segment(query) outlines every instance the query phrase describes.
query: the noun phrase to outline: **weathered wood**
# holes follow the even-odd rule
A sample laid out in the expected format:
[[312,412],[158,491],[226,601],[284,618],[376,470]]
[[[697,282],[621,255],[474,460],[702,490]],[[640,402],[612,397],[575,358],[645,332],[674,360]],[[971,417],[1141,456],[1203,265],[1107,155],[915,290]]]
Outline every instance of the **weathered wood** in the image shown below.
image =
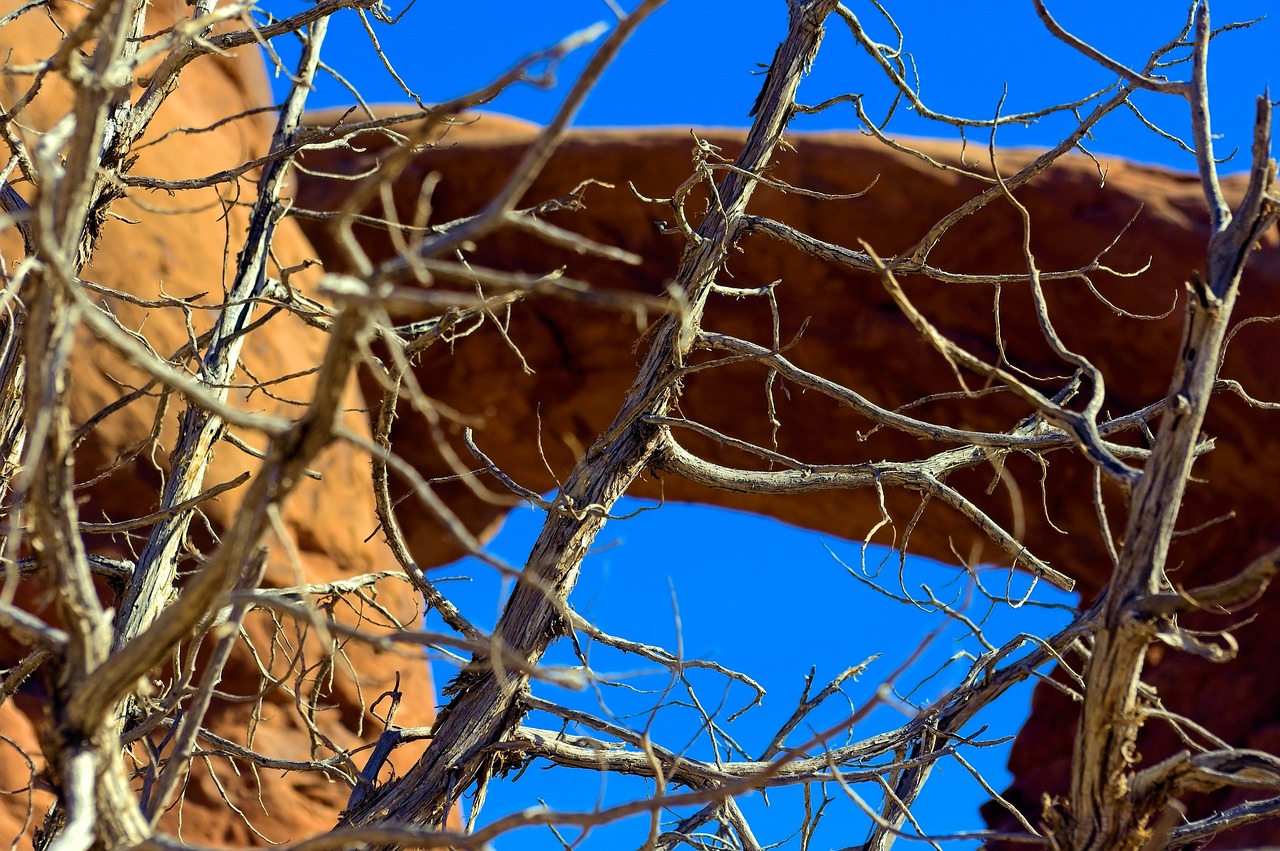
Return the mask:
[[[661,319],[640,372],[612,426],[590,447],[566,481],[493,634],[493,641],[533,666],[565,629],[565,602],[576,581],[581,564],[613,505],[649,464],[659,444],[660,430],[644,418],[666,413],[677,392],[671,379],[692,347],[707,294],[728,255],[760,173],[774,154],[794,108],[795,92],[822,39],[824,18],[834,9],[835,0],[808,0],[792,3],[790,27],[767,78],[756,120],[733,170],[717,188],[720,204],[711,209],[689,244],[673,287],[683,297],[684,311]],[[485,656],[477,656],[444,691],[453,698],[439,716],[432,742],[424,756],[405,777],[380,790],[344,816],[343,824],[361,826],[386,818],[415,825],[440,825],[453,799],[486,769],[490,748],[513,734],[525,712],[519,701],[526,682],[521,674],[503,669]]]

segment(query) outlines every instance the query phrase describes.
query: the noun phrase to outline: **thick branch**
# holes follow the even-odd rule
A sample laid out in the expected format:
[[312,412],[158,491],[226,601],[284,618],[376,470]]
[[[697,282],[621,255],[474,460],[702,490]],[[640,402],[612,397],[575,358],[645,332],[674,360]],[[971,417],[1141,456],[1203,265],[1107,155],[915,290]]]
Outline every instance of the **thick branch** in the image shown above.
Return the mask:
[[[815,55],[822,33],[822,21],[835,5],[835,0],[793,2],[790,32],[780,48],[757,117],[733,170],[718,188],[719,201],[704,220],[686,254],[674,284],[688,310],[683,316],[667,315],[659,322],[642,368],[611,428],[592,445],[568,478],[495,631],[495,642],[535,663],[566,626],[565,599],[575,583],[580,565],[611,507],[649,463],[660,430],[643,420],[645,415],[665,415],[672,397],[671,377],[693,344],[705,297],[732,248],[730,240],[755,186],[752,176],[766,167],[792,114],[796,87]],[[488,748],[508,737],[520,722],[523,679],[477,656],[446,691],[455,696],[439,717],[436,736],[420,762],[401,780],[372,795],[346,815],[345,824],[366,826],[388,817],[407,824],[439,824],[451,797],[469,784],[486,762]],[[634,14],[643,16],[660,4],[649,1]]]

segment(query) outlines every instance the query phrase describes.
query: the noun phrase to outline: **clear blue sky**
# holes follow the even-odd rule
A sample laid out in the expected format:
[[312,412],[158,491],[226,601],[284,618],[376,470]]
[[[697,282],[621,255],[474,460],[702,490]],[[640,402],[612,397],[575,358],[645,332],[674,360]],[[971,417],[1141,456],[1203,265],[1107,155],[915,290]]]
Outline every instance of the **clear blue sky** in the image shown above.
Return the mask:
[[[672,506],[606,528],[572,603],[605,630],[718,662],[754,676],[769,692],[763,706],[727,727],[732,736],[754,756],[794,706],[808,670],[815,667],[818,688],[841,670],[878,652],[885,656],[813,723],[830,723],[866,699],[939,620],[885,601],[852,579],[832,554],[856,564],[859,548],[760,518],[696,507]],[[752,73],[770,58],[785,29],[785,0],[671,0],[637,35],[591,96],[576,123],[591,126],[743,126],[762,79]],[[1112,78],[1043,32],[1029,0],[976,0],[966,3],[889,2],[918,66],[924,99],[936,110],[973,117],[991,116],[1007,83],[1006,114],[1078,97],[1109,83]],[[419,3],[396,28],[378,27],[383,46],[410,87],[426,102],[447,100],[485,82],[530,50],[548,46],[572,31],[612,17],[604,0],[541,2],[489,0],[483,3]],[[1214,44],[1211,85],[1220,157],[1240,145],[1237,167],[1246,165],[1254,97],[1278,75],[1278,23],[1268,19],[1246,33],[1228,33]],[[1058,0],[1049,4],[1062,23],[1118,59],[1136,64],[1175,33],[1187,14],[1181,2],[1126,3]],[[557,808],[584,809],[645,794],[641,783],[574,772],[531,767],[520,782],[491,789],[486,819],[544,801]],[[602,703],[622,722],[641,729],[667,681],[653,666],[594,650],[591,661],[602,671],[622,675],[625,687],[575,694],[538,693],[598,712]],[[888,102],[885,87],[834,18],[811,78],[801,88],[801,99],[811,104],[845,91],[863,92],[872,111]],[[328,58],[372,101],[402,101],[406,97],[381,67],[356,19],[347,14],[331,34]],[[986,796],[958,765],[943,764],[918,814],[929,831],[980,828],[976,809]],[[1103,125],[1091,147],[1094,152],[1192,168],[1191,157],[1124,114]],[[748,802],[759,841],[798,847],[799,795],[775,792],[767,809],[757,795]],[[654,729],[655,740],[702,758],[711,756],[687,696],[676,689]],[[484,570],[465,563],[440,575],[471,575],[470,581],[446,585],[477,623],[491,626],[502,601],[502,583]],[[549,118],[586,54],[563,65],[559,90],[515,89],[491,108],[540,122]],[[833,803],[812,848],[842,847],[862,841],[867,823],[835,789]],[[993,638],[1045,630],[1066,617],[1029,608],[995,611],[988,625]],[[492,547],[509,562],[521,564],[540,523],[537,513],[518,511]],[[698,679],[699,698],[722,719],[742,705],[747,690],[711,676]],[[974,648],[951,628],[901,683],[917,684],[958,652]],[[985,719],[988,739],[1014,732],[1027,711],[1030,690],[1022,688]],[[940,594],[958,594],[955,571],[912,560],[905,571],[906,588],[928,582]],[[635,820],[588,837],[583,848],[639,847],[646,825]],[[1142,96],[1142,109],[1171,133],[1185,133],[1184,104]],[[1051,144],[1066,126],[1059,120],[1001,132],[1003,144]],[[1212,5],[1216,25],[1257,16],[1274,4],[1223,0]],[[955,137],[901,109],[890,128],[901,135]],[[1005,747],[971,754],[997,789],[1005,783]],[[804,121],[805,129],[852,129],[855,117],[847,107]],[[548,833],[526,831],[497,844],[502,849],[560,847]],[[913,699],[927,703],[956,678],[959,668],[924,682]],[[351,97],[329,81],[316,91],[312,106],[347,105]],[[869,4],[849,4],[884,41],[893,35]],[[854,733],[859,737],[896,720],[883,711]],[[896,560],[881,575],[892,589],[898,585]],[[1042,585],[1035,599],[1064,601]],[[575,664],[562,647],[550,662]],[[440,663],[434,668],[441,684],[452,672]]]
[[[768,62],[786,27],[786,0],[670,0],[637,33],[586,104],[576,123],[591,126],[743,126],[760,85],[755,66]],[[919,70],[924,98],[934,110],[976,118],[993,115],[1006,83],[1009,91],[1004,112],[1034,109],[1075,97],[1111,82],[1110,76],[1043,31],[1030,0],[972,0],[968,2],[888,2]],[[395,27],[378,27],[378,36],[405,82],[426,102],[441,101],[471,90],[536,48],[549,46],[570,32],[613,18],[604,0],[559,0],[534,4],[525,0],[494,0],[482,3],[419,3]],[[1226,135],[1221,151],[1247,144],[1254,97],[1279,78],[1280,18],[1272,17],[1245,31],[1222,35],[1210,57],[1215,130]],[[1048,6],[1062,24],[1117,59],[1139,65],[1152,48],[1170,39],[1186,17],[1182,0],[1131,3],[1057,0]],[[801,89],[801,99],[812,104],[841,92],[865,92],[871,104],[887,104],[884,87],[841,23],[833,20],[812,76]],[[353,16],[344,16],[334,37],[344,56],[328,56],[373,101],[403,101],[404,96],[373,53]],[[1107,123],[1093,148],[1097,151],[1189,169],[1194,166],[1185,152],[1152,136],[1127,114]],[[525,87],[506,94],[493,108],[537,121],[547,120],[559,103],[559,94]],[[1258,17],[1275,5],[1264,0],[1218,0],[1212,6],[1215,25]],[[1141,107],[1173,133],[1185,130],[1184,110],[1172,99],[1140,96]],[[1008,129],[1004,144],[1049,144],[1056,141],[1064,124],[1050,121],[1025,130]],[[901,134],[933,136],[949,134],[900,109],[893,126]],[[811,129],[854,128],[853,112],[846,107],[804,121]],[[847,4],[882,41],[892,41],[892,32],[868,3]],[[314,105],[347,105],[352,99],[339,85],[323,83],[313,97]],[[565,64],[561,84],[572,80],[586,56]],[[404,0],[392,0],[391,10],[400,12]]]

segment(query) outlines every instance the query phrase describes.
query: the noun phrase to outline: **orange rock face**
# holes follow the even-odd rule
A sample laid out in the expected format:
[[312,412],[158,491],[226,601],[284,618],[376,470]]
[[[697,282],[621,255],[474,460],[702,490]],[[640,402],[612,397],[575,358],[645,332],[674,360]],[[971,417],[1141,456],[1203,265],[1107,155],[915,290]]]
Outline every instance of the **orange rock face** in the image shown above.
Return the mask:
[[[1162,398],[1178,348],[1187,276],[1203,264],[1208,220],[1195,177],[1112,161],[1103,187],[1094,163],[1071,157],[1016,193],[1031,213],[1030,243],[1041,271],[1077,270],[1097,259],[1116,272],[1147,271],[1129,279],[1099,268],[1088,274],[1096,293],[1079,277],[1046,284],[1050,315],[1065,344],[1090,359],[1106,375],[1107,411],[1120,415]],[[642,329],[633,316],[555,298],[535,298],[513,307],[505,340],[490,323],[450,346],[428,350],[415,372],[426,393],[476,427],[476,442],[511,478],[533,491],[548,491],[617,412],[638,364]],[[588,178],[602,182],[584,190],[585,210],[547,213],[546,220],[644,258],[638,267],[579,255],[509,230],[490,237],[467,254],[480,267],[539,274],[556,272],[604,289],[660,294],[675,271],[684,242],[658,226],[675,220],[670,206],[639,199],[670,197],[691,172],[693,140],[686,130],[579,131],[571,135],[524,198],[529,206],[565,195]],[[761,232],[744,237],[721,284],[745,289],[775,283],[781,340],[791,361],[891,408],[958,388],[951,370],[901,315],[877,279],[808,257]],[[750,212],[791,225],[828,243],[856,248],[862,239],[883,257],[908,248],[981,187],[856,135],[826,134],[794,138],[769,175],[794,186],[835,194],[868,191],[854,200],[825,200],[761,188]],[[1185,529],[1221,520],[1174,543],[1174,582],[1188,587],[1228,575],[1280,538],[1270,491],[1278,467],[1276,416],[1225,394],[1213,405],[1206,428],[1218,447],[1199,462],[1180,523]],[[948,479],[1054,566],[1077,579],[1086,601],[1102,587],[1110,573],[1091,498],[1092,474],[1072,451],[1052,453],[1047,473],[1033,460],[1011,455],[1003,464],[1009,486],[984,496],[994,471],[974,471]],[[1280,620],[1280,604],[1274,594],[1257,605],[1258,620],[1237,630],[1241,658],[1225,668],[1177,653],[1153,654],[1148,674],[1169,709],[1184,713],[1234,744],[1259,746],[1280,721],[1280,681],[1268,674],[1269,632]],[[1006,361],[1040,378],[1070,374],[1044,343],[1025,284],[944,284],[908,278],[902,283],[918,308],[945,334],[991,362],[997,357],[994,304],[998,304]],[[476,213],[509,176],[534,129],[487,132],[484,119],[418,156],[395,190],[400,221],[412,221],[423,181],[431,178],[430,222],[439,223]],[[943,447],[883,430],[863,439],[871,423],[819,394],[776,384],[777,451],[815,464],[919,458]],[[881,517],[874,492],[835,492],[783,498],[714,492],[656,473],[636,489],[642,495],[719,504],[764,513],[804,527],[861,539]],[[764,368],[742,364],[688,376],[680,403],[681,414],[726,434],[769,446],[772,432]],[[1007,796],[1036,818],[1042,794],[1064,792],[1075,718],[1069,702],[1042,687],[1010,762],[1016,781]],[[930,265],[956,273],[1023,273],[1022,223],[1010,204],[998,203],[955,225],[929,258]],[[966,521],[943,507],[930,505],[910,535],[909,550],[938,560],[1002,561],[1005,557]],[[335,210],[350,185],[317,175],[362,173],[388,152],[384,143],[370,137],[354,151],[310,153],[296,201],[302,209]],[[1244,327],[1231,343],[1222,372],[1262,399],[1280,398],[1271,334],[1258,324]],[[1006,430],[1028,412],[1009,396],[937,399],[912,410],[924,420],[982,429]],[[774,337],[767,300],[722,298],[709,305],[705,327],[769,346]],[[1280,314],[1280,251],[1270,233],[1247,271],[1239,317]],[[394,435],[397,449],[427,477],[451,472],[417,416],[403,410]],[[456,551],[434,521],[405,504],[405,525],[420,563],[446,562]],[[474,531],[490,527],[501,511],[459,486],[441,485],[441,492]],[[680,431],[682,443],[711,461],[757,468],[760,461],[706,437]],[[921,501],[914,494],[890,491],[885,499],[900,544]],[[1147,756],[1180,746],[1169,727],[1154,722],[1140,747]],[[303,225],[330,269],[342,267],[323,226]],[[384,233],[365,228],[356,232],[374,259],[388,257],[393,246]],[[698,132],[730,158],[743,142],[739,133]],[[957,162],[961,151],[946,144],[919,145],[939,161]],[[999,166],[1008,174],[1030,158],[1026,152],[1004,151]],[[1197,802],[1193,816],[1230,803],[1222,796]],[[469,458],[456,423],[447,437],[460,457]],[[1122,507],[1118,493],[1107,493],[1113,513]]]
[[[168,355],[211,326],[216,305],[236,266],[235,250],[247,227],[247,205],[255,195],[256,173],[214,189],[169,193],[135,188],[111,209],[122,218],[109,220],[85,280],[119,294],[101,297],[125,327],[137,331],[158,353]],[[266,692],[256,717],[252,700],[215,702],[206,726],[213,732],[281,760],[308,760],[328,755],[307,729],[294,702],[318,698],[316,729],[344,747],[377,738],[388,704],[372,704],[398,680],[403,697],[396,720],[402,724],[429,724],[435,700],[420,652],[380,653],[353,642],[334,665],[332,686],[320,684],[331,674],[322,667],[267,687],[252,655],[238,650],[219,688],[233,697]],[[154,123],[131,174],[172,179],[199,178],[253,159],[267,151],[275,117],[262,111],[219,126],[224,119],[273,102],[255,47],[229,59],[202,59],[189,67]],[[260,844],[249,823],[273,843],[300,839],[332,826],[350,790],[317,774],[253,768],[217,759],[196,761],[181,810],[170,811],[163,825],[203,844]],[[338,443],[314,465],[320,481],[307,480],[285,505],[280,530],[290,547],[274,539],[267,583],[279,587],[326,582],[396,566],[382,546],[365,540],[376,527],[366,456]],[[156,510],[183,399],[167,398],[154,443],[148,441],[159,412],[154,392],[106,417],[89,433],[75,457],[80,482],[115,471],[80,494],[80,518],[92,522],[133,518]],[[271,381],[269,394],[233,390],[231,401],[242,408],[294,418],[311,392],[310,374],[324,353],[325,337],[282,311],[246,341],[239,381]],[[73,424],[79,426],[145,381],[116,351],[85,332],[78,337],[69,377]],[[0,787],[7,792],[26,788],[31,776],[18,748],[42,765],[38,739],[48,693],[38,674],[0,712]],[[61,33],[85,11],[73,3],[57,3],[25,14],[0,30],[0,50],[11,65],[28,65],[54,53]],[[53,78],[10,126],[31,142],[69,110],[68,93]],[[29,822],[25,792],[0,797],[0,836],[3,842],[40,824],[49,798],[39,793]],[[260,462],[229,443],[221,443],[205,480],[206,488],[257,470]],[[283,221],[275,234],[273,276],[311,256],[310,246],[292,221]],[[204,506],[207,527],[198,522],[193,536],[202,547],[234,520],[242,487]],[[418,619],[421,603],[407,585],[393,581],[378,584],[376,601],[406,624]],[[292,636],[273,652],[272,639],[284,640],[268,618],[255,618],[246,627],[276,675],[284,674]],[[146,527],[127,535],[92,537],[90,547],[101,556],[134,557],[146,542]],[[181,0],[160,0],[148,19],[156,28],[190,13]],[[348,388],[346,428],[368,436],[358,388]],[[0,83],[5,105],[15,104],[31,78],[7,74]],[[143,307],[128,300],[164,297],[189,300],[194,309]],[[28,647],[0,640],[0,665],[8,667],[26,654]],[[11,269],[22,248],[11,230],[4,234],[3,252]],[[366,629],[384,629],[380,614],[368,609],[359,615]],[[31,580],[20,593],[38,603],[42,596]],[[318,663],[315,638],[307,638],[308,663]],[[291,282],[306,290],[315,276],[295,275]],[[219,786],[244,814],[243,820],[224,803]],[[243,434],[249,444],[261,448],[260,436]],[[114,605],[114,595],[104,586],[104,604]],[[3,3],[4,14],[21,4]]]

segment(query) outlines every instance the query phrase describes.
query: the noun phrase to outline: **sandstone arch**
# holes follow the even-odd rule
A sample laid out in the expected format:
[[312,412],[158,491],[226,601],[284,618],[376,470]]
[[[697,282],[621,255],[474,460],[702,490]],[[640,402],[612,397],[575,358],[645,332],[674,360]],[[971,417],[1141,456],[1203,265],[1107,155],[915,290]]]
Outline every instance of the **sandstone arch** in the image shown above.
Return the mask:
[[[1183,280],[1201,261],[1206,215],[1194,177],[1111,160],[1103,189],[1095,163],[1070,157],[1033,182],[1022,196],[1035,222],[1032,243],[1041,269],[1079,269],[1125,231],[1104,262],[1119,272],[1151,267],[1135,280],[1100,272],[1091,276],[1101,293],[1127,312],[1166,316],[1143,321],[1113,313],[1080,281],[1055,283],[1050,297],[1052,314],[1063,337],[1104,371],[1113,410],[1133,410],[1162,396],[1164,378],[1146,365],[1166,363],[1178,346]],[[415,372],[427,393],[475,423],[477,443],[510,477],[536,492],[554,487],[536,443],[558,477],[613,416],[637,364],[634,320],[609,311],[548,299],[514,307],[508,334],[534,372],[527,375],[506,341],[488,327],[424,358]],[[468,254],[479,266],[542,274],[556,269],[597,286],[658,294],[678,261],[680,239],[658,232],[672,211],[635,196],[668,197],[689,173],[693,140],[687,130],[574,132],[525,198],[530,205],[561,196],[590,177],[615,187],[588,187],[581,211],[548,214],[549,221],[645,258],[639,268],[580,256],[507,231],[488,239]],[[805,328],[790,354],[793,362],[860,390],[889,408],[956,387],[944,361],[926,347],[872,278],[834,270],[761,233],[744,239],[732,286],[778,285],[783,341]],[[763,190],[751,209],[839,246],[865,239],[884,255],[902,250],[975,191],[973,186],[852,133],[791,137],[795,151],[780,157],[770,175],[790,184],[832,193],[858,192],[879,179],[864,198],[831,202]],[[1179,542],[1176,553],[1180,584],[1222,578],[1280,538],[1267,495],[1274,414],[1223,398],[1206,430],[1225,439],[1196,469],[1204,481],[1189,493],[1183,522],[1189,527],[1220,517],[1229,496],[1236,515]],[[1232,744],[1267,749],[1280,726],[1280,692],[1244,671],[1266,668],[1268,623],[1280,615],[1267,597],[1254,624],[1241,630],[1240,683],[1204,691],[1197,684],[1231,674],[1186,655],[1152,656],[1151,678],[1170,708],[1214,725]],[[1050,466],[1041,506],[1040,466],[1012,457],[1005,467],[1017,480],[1027,541],[1076,578],[1086,601],[1109,579],[1083,464],[1061,452]],[[439,148],[421,153],[395,191],[401,217],[409,219],[423,179],[437,180],[430,197],[433,223],[472,214],[501,184],[536,131],[528,127],[488,131],[484,119],[454,129]],[[868,423],[800,390],[778,400],[780,452],[815,461],[917,457],[917,440],[882,432],[863,443],[853,436]],[[773,498],[711,491],[670,476],[654,475],[639,493],[748,509],[814,529],[858,539],[880,520],[873,493],[863,492]],[[1043,686],[1010,761],[1017,781],[1007,796],[1038,817],[1041,793],[1064,793],[1074,708]],[[691,418],[765,446],[770,435],[761,370],[743,367],[732,379],[688,380],[681,405]],[[932,257],[939,267],[972,274],[1019,267],[1021,256],[1014,213],[992,208],[957,226]],[[994,356],[991,286],[908,284],[918,306],[947,334]],[[322,175],[361,173],[385,154],[384,142],[370,136],[358,151],[309,154],[297,201],[302,209],[335,210],[345,186]],[[933,507],[909,540],[911,551],[944,561],[1004,558],[963,519]],[[1001,315],[1009,359],[1035,375],[1056,369],[1030,314],[1026,291],[1005,287]],[[1270,342],[1246,329],[1234,341],[1223,370],[1260,398],[1275,398],[1280,380],[1268,366]],[[1278,244],[1270,233],[1246,276],[1241,317],[1280,314]],[[925,410],[939,422],[1005,429],[1018,418],[1017,406],[989,400],[936,402]],[[768,309],[733,303],[712,306],[707,327],[768,344]],[[395,443],[421,472],[444,477],[450,469],[421,433],[422,422],[404,410]],[[426,564],[448,561],[456,550],[430,518],[407,507],[405,522],[416,558]],[[476,532],[498,520],[503,510],[447,484],[449,502]],[[706,458],[742,464],[744,455],[692,435],[688,443]],[[889,493],[889,509],[901,531],[919,504],[914,494]],[[328,268],[342,268],[322,226],[302,223]],[[743,141],[739,133],[700,130],[695,135],[731,155]],[[393,250],[383,234],[364,228],[359,237],[375,259]],[[1009,493],[999,489],[982,504],[996,518],[1011,520]],[[1144,753],[1174,749],[1178,740],[1168,729],[1147,734]],[[958,162],[962,154],[954,145],[912,143],[943,162]],[[1011,172],[1032,154],[1002,150],[1000,167]],[[1222,795],[1199,803],[1205,813],[1232,800]],[[966,482],[979,491],[992,474],[987,469]],[[455,424],[451,440],[461,457],[468,457]]]

